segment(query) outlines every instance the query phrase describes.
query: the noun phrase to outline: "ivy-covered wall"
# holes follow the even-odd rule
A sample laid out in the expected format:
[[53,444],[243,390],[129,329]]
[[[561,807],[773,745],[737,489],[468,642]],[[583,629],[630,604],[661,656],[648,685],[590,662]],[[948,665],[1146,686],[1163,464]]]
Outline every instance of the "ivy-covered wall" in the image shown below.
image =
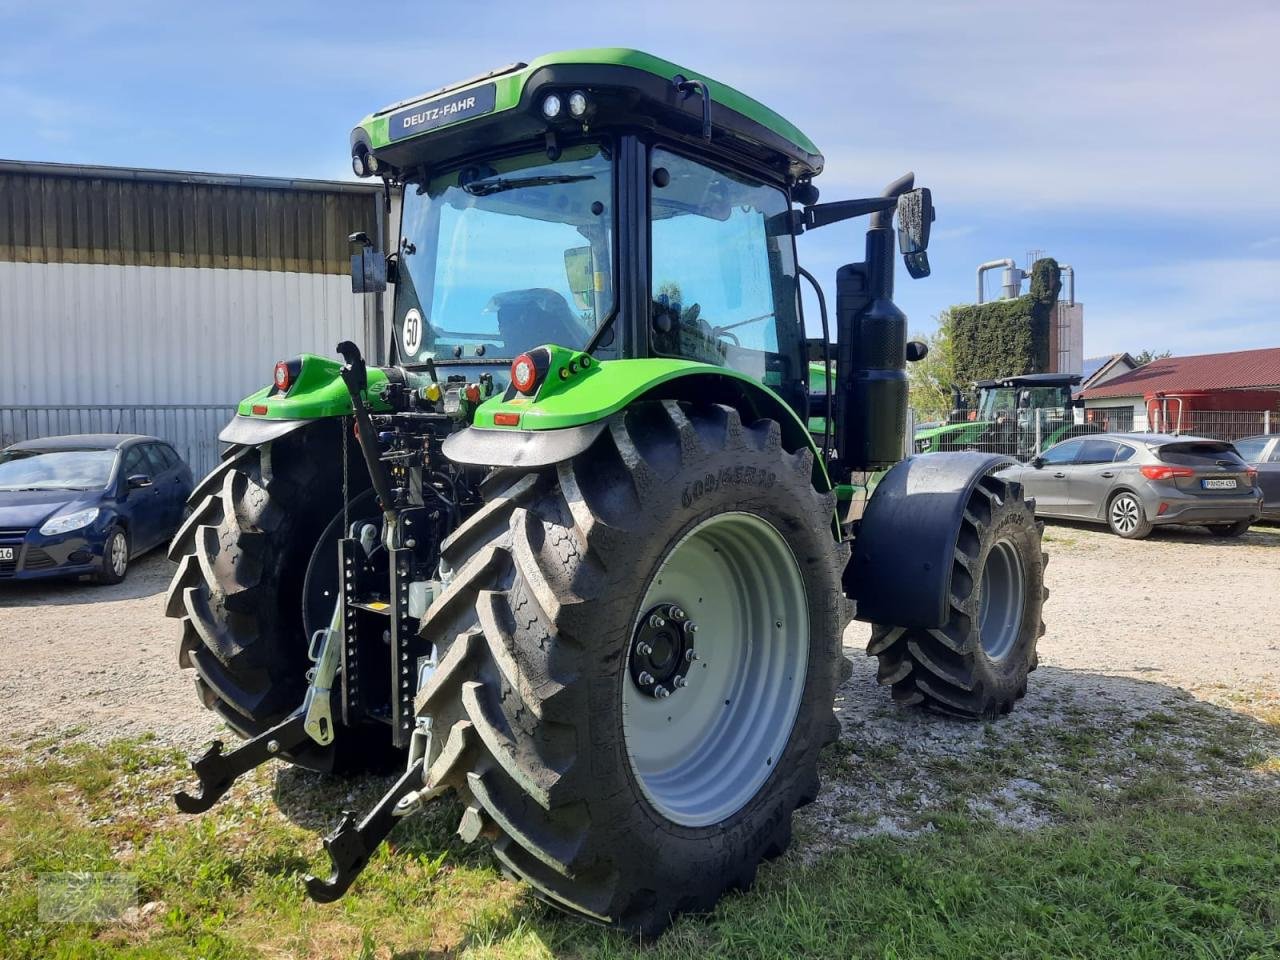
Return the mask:
[[955,380],[958,385],[966,385],[976,380],[1048,371],[1050,360],[1050,320],[1061,286],[1059,265],[1053,258],[1044,258],[1035,262],[1031,268],[1030,293],[1015,299],[952,307],[950,331]]

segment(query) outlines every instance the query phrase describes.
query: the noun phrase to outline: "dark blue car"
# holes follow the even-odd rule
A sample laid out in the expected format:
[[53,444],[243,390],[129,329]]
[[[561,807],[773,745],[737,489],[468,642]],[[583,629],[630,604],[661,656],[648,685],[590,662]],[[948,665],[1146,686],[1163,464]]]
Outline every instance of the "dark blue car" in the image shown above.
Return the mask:
[[131,559],[169,540],[180,523],[193,483],[191,471],[169,444],[148,435],[91,434],[47,438],[16,443],[0,452],[0,582],[48,577],[88,575],[100,583],[119,583],[126,574]]

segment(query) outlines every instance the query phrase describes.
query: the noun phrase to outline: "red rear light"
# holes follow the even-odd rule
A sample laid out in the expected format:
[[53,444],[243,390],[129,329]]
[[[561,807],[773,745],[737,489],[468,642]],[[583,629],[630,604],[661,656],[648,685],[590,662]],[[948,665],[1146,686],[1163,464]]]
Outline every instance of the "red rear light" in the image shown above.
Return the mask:
[[1139,468],[1143,476],[1151,480],[1163,480],[1173,478],[1194,477],[1194,469],[1187,467],[1160,465],[1144,465]]
[[536,388],[538,379],[537,367],[534,358],[526,352],[514,359],[511,365],[511,379],[517,390],[522,393],[529,394]]
[[274,383],[278,390],[282,392],[286,392],[292,384],[292,379],[288,364],[284,361],[280,361],[275,365],[274,374]]
[[1250,486],[1255,486],[1258,472],[1255,468],[1250,467],[1246,469],[1248,482]]
[[480,399],[480,392],[478,384],[468,384],[465,389],[465,393],[467,400],[473,403],[479,403]]
[[494,424],[500,426],[518,426],[520,417],[519,414],[511,413],[496,413],[494,416]]
[[251,410],[253,415],[265,415],[268,411],[268,407],[265,405],[258,404],[252,406]]

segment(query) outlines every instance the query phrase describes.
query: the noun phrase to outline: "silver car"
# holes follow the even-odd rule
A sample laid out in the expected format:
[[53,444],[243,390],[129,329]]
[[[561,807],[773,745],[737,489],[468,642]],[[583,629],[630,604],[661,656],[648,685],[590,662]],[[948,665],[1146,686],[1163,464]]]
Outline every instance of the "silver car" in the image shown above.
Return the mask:
[[1262,496],[1256,485],[1256,471],[1245,463],[1229,442],[1194,437],[1132,433],[1114,433],[1075,438],[1057,444],[1029,462],[1004,469],[1000,476],[1022,482],[1027,496],[1036,500],[1036,515],[1106,523],[1114,533],[1129,540],[1147,536],[1156,524],[1190,524],[1207,526],[1223,536],[1241,536],[1262,513]]

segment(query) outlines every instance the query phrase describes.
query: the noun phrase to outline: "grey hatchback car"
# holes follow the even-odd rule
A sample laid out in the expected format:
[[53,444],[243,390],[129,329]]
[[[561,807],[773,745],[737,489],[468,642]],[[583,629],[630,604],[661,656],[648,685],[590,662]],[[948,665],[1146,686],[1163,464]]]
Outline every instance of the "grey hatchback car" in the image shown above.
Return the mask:
[[1130,540],[1147,536],[1155,525],[1188,524],[1205,526],[1224,536],[1240,536],[1262,515],[1262,496],[1256,485],[1256,471],[1243,461],[1230,442],[1195,437],[1134,433],[1114,433],[1080,437],[1060,442],[1026,464],[1014,465],[1000,472],[1001,477],[1022,482],[1027,496],[1036,500],[1036,515],[1106,523],[1114,533]]

